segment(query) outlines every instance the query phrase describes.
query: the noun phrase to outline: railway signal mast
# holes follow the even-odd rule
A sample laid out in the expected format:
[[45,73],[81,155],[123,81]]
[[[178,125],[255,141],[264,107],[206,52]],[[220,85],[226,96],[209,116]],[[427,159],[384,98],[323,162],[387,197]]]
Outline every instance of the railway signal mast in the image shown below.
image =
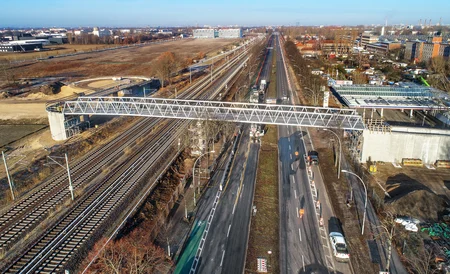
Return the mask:
[[[58,165],[67,171],[68,175],[69,186],[69,190],[71,195],[72,202],[74,200],[74,196],[72,182],[71,177],[70,170],[68,162],[68,158],[67,153],[65,153],[65,157],[51,156],[47,156],[47,158],[51,160],[54,163],[47,163],[50,164],[56,164]],[[66,166],[65,166],[57,161],[56,159],[65,159]]]

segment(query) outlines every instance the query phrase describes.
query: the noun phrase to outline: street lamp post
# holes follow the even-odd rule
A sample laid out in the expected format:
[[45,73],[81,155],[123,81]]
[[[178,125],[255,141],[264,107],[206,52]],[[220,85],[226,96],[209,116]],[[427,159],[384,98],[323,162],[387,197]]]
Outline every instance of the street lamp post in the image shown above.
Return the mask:
[[333,131],[326,128],[325,128],[322,130],[327,131],[332,133],[337,137],[339,144],[339,159],[337,164],[336,162],[335,167],[338,164],[338,179],[340,179],[340,175],[341,169],[340,171],[341,164],[341,160],[342,150],[341,141],[338,135]]
[[364,227],[366,215],[367,209],[367,189],[362,179],[356,174],[347,170],[341,170],[341,172],[351,174],[357,177],[361,182],[365,190],[365,197],[364,212],[362,228],[362,232],[361,230],[362,236],[364,233]]
[[307,87],[303,87],[306,89],[312,92],[314,102],[313,102],[315,106],[319,103],[317,101],[318,94],[317,92]]
[[[208,152],[207,152],[199,156],[194,163],[192,171],[192,175],[194,188],[194,198],[193,196],[194,202],[194,206],[196,205],[196,201],[195,186],[195,166],[198,160],[205,155],[209,154],[210,153],[214,153],[215,151],[213,150]],[[200,176],[199,179],[200,181]]]

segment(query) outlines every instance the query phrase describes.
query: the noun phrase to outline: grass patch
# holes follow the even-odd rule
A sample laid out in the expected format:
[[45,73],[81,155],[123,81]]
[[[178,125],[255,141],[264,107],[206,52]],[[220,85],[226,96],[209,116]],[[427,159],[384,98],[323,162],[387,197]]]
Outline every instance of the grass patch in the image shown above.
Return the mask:
[[274,49],[273,51],[271,63],[270,83],[268,87],[267,98],[277,99],[276,86],[276,79],[277,81],[276,72],[277,68],[276,63],[276,50]]
[[[254,203],[257,209],[257,214],[252,219],[248,246],[246,264],[246,273],[252,273],[257,271],[257,258],[262,257],[267,258],[270,262],[269,273],[279,273],[279,266],[278,262],[279,254],[279,208],[278,167],[277,126],[269,126],[266,134],[263,138],[261,147],[255,192]],[[273,255],[269,258],[267,251],[271,250]]]
[[0,147],[12,142],[13,142],[24,137],[41,129],[47,126],[45,125],[0,125]]

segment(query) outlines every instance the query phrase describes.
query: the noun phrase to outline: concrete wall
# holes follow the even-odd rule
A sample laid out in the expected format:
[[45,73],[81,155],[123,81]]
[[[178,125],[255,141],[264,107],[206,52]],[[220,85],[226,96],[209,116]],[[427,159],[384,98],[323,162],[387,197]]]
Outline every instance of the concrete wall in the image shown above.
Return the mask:
[[68,138],[64,124],[65,118],[63,114],[58,112],[51,112],[47,111],[48,115],[49,123],[51,134],[53,139],[57,141],[64,140]]
[[450,130],[430,129],[406,127],[393,127],[391,133],[370,132],[369,130],[365,130],[363,134],[363,145],[361,159],[362,163],[370,159],[374,161],[397,162],[401,162],[403,158],[419,158],[425,163],[431,164],[438,160],[450,160]]

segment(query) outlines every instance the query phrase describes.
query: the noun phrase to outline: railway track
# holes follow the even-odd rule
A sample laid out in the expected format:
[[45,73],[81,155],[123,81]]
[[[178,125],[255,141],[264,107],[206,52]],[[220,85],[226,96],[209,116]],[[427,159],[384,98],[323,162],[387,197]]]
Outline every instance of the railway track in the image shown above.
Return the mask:
[[[84,207],[80,207],[81,202],[77,202],[77,206],[63,219],[61,219],[54,228],[47,233],[37,242],[35,246],[30,249],[8,269],[13,272],[17,272],[18,268],[21,273],[22,266],[24,266],[23,262],[26,261],[30,263],[36,262],[33,258],[30,262],[30,258],[34,257],[36,250],[45,250],[44,246],[49,246],[49,242],[48,239],[55,239],[51,242],[55,243],[52,246],[60,244],[54,236],[51,231],[63,231],[65,236],[68,232],[67,229],[64,230],[58,230],[61,225],[65,226],[67,228],[67,225],[71,225],[74,223],[69,223],[63,220],[75,220],[76,218],[72,216],[81,216],[76,214],[82,214],[82,216],[88,216],[79,210]],[[208,83],[208,79],[205,81],[201,81],[193,85],[189,88],[183,93],[183,97],[188,98],[196,98],[205,99],[209,97],[217,95],[214,89],[224,81],[218,81],[217,85],[212,85]],[[173,130],[167,130],[166,128],[165,133],[170,135],[162,135],[162,137],[158,139],[155,146],[153,146],[149,149],[146,155],[152,155],[152,157],[159,157],[164,150],[158,149],[156,148],[166,148],[167,144],[171,144],[167,140],[174,140],[169,138],[165,138],[164,136],[177,136],[177,134],[173,134]],[[216,71],[220,74],[224,71],[229,67],[236,65],[239,59],[237,57],[236,60],[223,65],[223,69]],[[108,184],[98,184],[96,188],[89,193],[99,193],[97,192],[103,193],[101,187]],[[88,200],[89,197],[95,197],[90,194],[79,201],[84,201],[90,205],[89,201],[93,202],[93,200]],[[209,91],[202,95],[199,95],[205,86],[210,86]],[[175,124],[177,128],[182,128],[180,120],[176,122],[172,122],[169,124]],[[99,224],[103,219],[93,218],[94,221],[97,220]],[[72,245],[76,249],[80,244]],[[154,119],[157,124],[161,119]],[[120,201],[116,201],[112,203],[117,205]],[[91,225],[92,231],[96,225]],[[116,186],[121,189],[124,185]],[[157,158],[152,158],[150,163]],[[83,238],[77,237],[78,241]],[[119,168],[115,167],[115,170],[120,170]],[[146,170],[144,170],[142,174],[145,174]],[[92,220],[87,223],[92,224]],[[55,263],[50,263],[50,265],[55,265]],[[68,247],[71,245],[69,240]],[[41,253],[39,256],[46,255]],[[68,190],[66,190],[66,195],[68,194]],[[184,126],[188,123],[184,122]],[[127,170],[122,174],[126,174]],[[64,260],[60,263],[64,264]],[[148,161],[150,159],[144,158]],[[70,239],[65,238],[63,239],[70,240]],[[53,258],[57,261],[56,257]],[[131,180],[127,180],[128,183]],[[103,211],[104,214],[107,211]],[[81,227],[79,224],[77,227]],[[141,124],[145,124],[144,122]],[[48,260],[52,261],[51,259]]]
[[[37,190],[23,198],[7,210],[0,214],[0,249],[7,250],[25,234],[35,227],[38,223],[46,217],[50,211],[58,205],[63,203],[69,196],[69,192],[67,180],[67,176],[65,171],[59,171],[48,180],[45,181]],[[102,172],[102,168],[113,162],[123,155],[124,149],[128,147],[146,134],[152,128],[162,120],[160,119],[153,119],[149,120],[143,119],[126,132],[99,149],[91,152],[80,160],[74,162],[71,166],[71,172],[73,181],[74,191],[90,182]],[[191,87],[181,94],[181,98],[195,98],[208,81],[200,81],[191,86]],[[227,68],[224,66],[217,71],[219,72]]]

